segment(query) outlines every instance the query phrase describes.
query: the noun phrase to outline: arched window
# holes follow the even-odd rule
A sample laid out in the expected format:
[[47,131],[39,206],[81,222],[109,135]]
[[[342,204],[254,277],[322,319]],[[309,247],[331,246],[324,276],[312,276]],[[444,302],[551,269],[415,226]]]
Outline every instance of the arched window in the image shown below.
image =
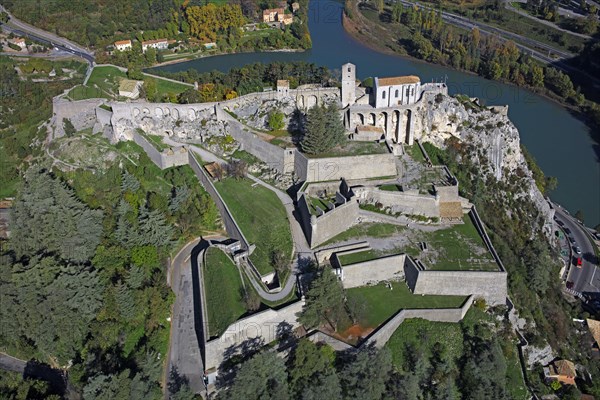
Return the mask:
[[348,72],[351,72],[351,67],[348,67]]
[[399,91],[397,88],[395,91],[395,97],[397,98],[399,95]]
[[382,99],[385,99],[386,97],[386,92],[384,92],[386,91],[382,92]]

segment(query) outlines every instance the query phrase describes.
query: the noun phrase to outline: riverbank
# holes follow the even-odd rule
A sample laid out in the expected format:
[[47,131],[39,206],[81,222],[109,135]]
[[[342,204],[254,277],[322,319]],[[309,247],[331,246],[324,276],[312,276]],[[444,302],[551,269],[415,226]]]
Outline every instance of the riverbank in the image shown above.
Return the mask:
[[[144,69],[147,70],[187,62],[221,56],[239,54],[246,54],[257,53],[257,51],[242,51],[238,52],[232,51],[234,52],[217,52],[209,54],[202,54],[194,56],[180,58],[163,62]],[[258,51],[258,53],[301,53],[305,52],[310,49],[302,49],[285,48],[281,49],[273,49]]]
[[[342,25],[345,32],[358,42],[368,48],[388,55],[408,58],[421,63],[440,66],[471,75],[508,85],[519,89],[523,89],[549,100],[565,109],[577,119],[584,123],[589,129],[588,133],[594,142],[600,144],[600,128],[597,121],[589,115],[588,111],[589,106],[580,106],[565,101],[557,95],[545,88],[541,90],[527,85],[518,85],[513,82],[504,80],[492,80],[472,71],[458,68],[448,64],[431,62],[411,55],[399,42],[409,39],[411,34],[405,26],[405,37],[400,37],[386,29],[385,23],[376,24],[369,20],[359,8],[356,1],[348,0],[342,13]],[[347,15],[349,9],[351,17]]]

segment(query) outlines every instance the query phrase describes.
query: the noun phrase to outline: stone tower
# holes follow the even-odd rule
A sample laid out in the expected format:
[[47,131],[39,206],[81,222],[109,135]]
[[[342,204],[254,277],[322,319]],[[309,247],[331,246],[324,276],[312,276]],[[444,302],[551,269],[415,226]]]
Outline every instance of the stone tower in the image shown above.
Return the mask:
[[342,66],[342,80],[341,97],[342,109],[350,105],[354,104],[356,97],[356,69],[355,64],[347,63]]

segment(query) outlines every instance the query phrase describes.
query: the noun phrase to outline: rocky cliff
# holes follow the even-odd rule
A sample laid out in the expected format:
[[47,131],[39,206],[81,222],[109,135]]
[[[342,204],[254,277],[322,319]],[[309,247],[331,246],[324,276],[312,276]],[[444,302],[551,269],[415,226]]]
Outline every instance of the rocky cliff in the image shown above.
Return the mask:
[[550,234],[554,211],[550,207],[537,187],[521,150],[519,132],[508,117],[508,107],[482,107],[477,100],[460,95],[455,97],[431,94],[425,94],[422,105],[418,108],[415,117],[415,137],[423,142],[430,142],[440,148],[446,148],[449,138],[458,138],[461,142],[473,145],[476,150],[468,155],[481,167],[481,173],[508,184],[515,189],[513,195],[517,197],[525,196],[530,199],[543,217],[544,231]]

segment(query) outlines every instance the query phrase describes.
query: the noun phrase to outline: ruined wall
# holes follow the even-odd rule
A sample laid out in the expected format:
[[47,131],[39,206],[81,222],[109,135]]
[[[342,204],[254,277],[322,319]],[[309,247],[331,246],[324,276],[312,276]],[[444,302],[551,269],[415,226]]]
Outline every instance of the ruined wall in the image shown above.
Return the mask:
[[358,199],[362,203],[367,203],[372,204],[381,203],[385,209],[389,207],[392,212],[400,212],[404,214],[421,215],[432,218],[440,216],[439,211],[439,201],[435,196],[418,194],[418,192],[401,192],[380,190],[376,188],[364,187],[366,188],[358,188],[354,190]]
[[[376,283],[388,280],[398,280],[404,278],[404,266],[406,254],[398,254],[345,266],[342,266],[341,270],[343,287],[346,289],[355,287],[364,286],[370,283]],[[334,257],[338,257],[337,253]]]
[[205,345],[205,358],[204,369],[216,368],[224,361],[226,352],[228,358],[240,353],[244,347],[250,343],[261,343],[261,345],[265,345],[279,338],[284,333],[299,326],[296,315],[301,311],[304,304],[304,301],[299,301],[278,310],[269,309],[239,320],[230,325],[220,337],[209,341]]
[[65,135],[63,123],[63,119],[69,119],[77,131],[93,128],[97,120],[96,113],[96,109],[99,105],[104,103],[105,99],[92,99],[76,101],[68,101],[58,96],[53,99],[53,111],[52,124],[56,127],[52,138],[58,138]]
[[344,178],[348,180],[363,179],[385,176],[392,176],[397,174],[396,168],[395,157],[393,154],[380,154],[340,157],[318,158],[307,158],[304,154],[297,153],[295,160],[295,172],[301,181],[314,182],[333,180],[337,180]]

